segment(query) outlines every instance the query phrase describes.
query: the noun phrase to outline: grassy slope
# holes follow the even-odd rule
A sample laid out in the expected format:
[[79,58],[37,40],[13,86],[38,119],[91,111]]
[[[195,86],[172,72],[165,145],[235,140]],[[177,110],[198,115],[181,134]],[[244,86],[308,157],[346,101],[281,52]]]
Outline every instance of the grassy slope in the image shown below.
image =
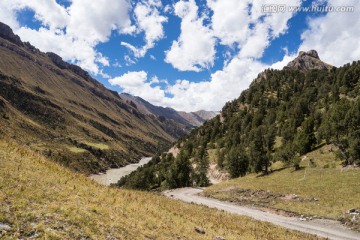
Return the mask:
[[[4,239],[27,238],[33,236],[45,239],[78,239],[82,238],[99,239],[212,239],[219,234],[227,239],[317,239],[312,236],[280,228],[266,223],[255,221],[245,217],[236,216],[207,208],[179,202],[150,193],[116,189],[100,186],[82,175],[74,173],[44,158],[33,152],[10,141],[0,141],[0,222],[11,225],[12,231],[0,233],[0,238]],[[194,232],[194,226],[202,226],[206,231],[205,236]]]
[[[294,172],[293,168],[287,168],[281,169],[279,163],[276,163],[279,169],[268,176],[261,177],[257,174],[250,174],[244,177],[231,180],[209,187],[205,192],[206,195],[225,200],[233,200],[239,203],[242,195],[238,189],[265,190],[282,195],[295,194],[305,199],[316,198],[320,201],[304,201],[276,199],[272,199],[268,202],[259,200],[254,196],[253,202],[260,201],[262,205],[307,215],[316,215],[334,219],[342,218],[347,210],[353,208],[360,209],[360,169],[343,169],[339,162],[335,160],[335,154],[329,150],[334,147],[330,145],[321,148],[307,154],[307,158],[303,160],[301,164],[303,169]],[[313,158],[316,166],[309,166],[309,159]]]
[[[86,173],[98,172],[107,168],[124,165],[138,157],[150,155],[174,141],[175,137],[163,130],[161,123],[157,119],[142,115],[134,108],[116,94],[108,90],[102,85],[94,80],[84,78],[67,69],[59,69],[44,53],[32,52],[24,47],[20,47],[0,38],[0,43],[9,47],[0,46],[0,122],[1,132],[43,153],[73,169]],[[80,152],[71,147],[82,147],[73,143],[74,140],[93,148],[94,152],[84,151]],[[30,59],[19,54],[15,50],[25,52],[36,61]],[[98,150],[103,151],[102,156]],[[96,150],[98,154],[94,154]]]

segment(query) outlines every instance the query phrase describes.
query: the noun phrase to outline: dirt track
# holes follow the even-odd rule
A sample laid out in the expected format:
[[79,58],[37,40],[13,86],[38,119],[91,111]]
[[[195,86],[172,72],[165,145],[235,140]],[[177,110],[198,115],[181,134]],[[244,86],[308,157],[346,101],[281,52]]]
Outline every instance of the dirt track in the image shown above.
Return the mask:
[[177,199],[182,201],[205,205],[214,208],[237,214],[251,217],[258,220],[272,223],[289,229],[296,230],[336,240],[340,239],[359,240],[360,238],[360,233],[352,231],[346,228],[338,222],[331,220],[317,219],[309,221],[303,221],[298,218],[292,217],[286,217],[266,212],[253,208],[245,207],[232,204],[232,203],[222,201],[197,195],[203,191],[202,189],[192,188],[181,188],[179,189],[169,190],[164,193],[165,196]]

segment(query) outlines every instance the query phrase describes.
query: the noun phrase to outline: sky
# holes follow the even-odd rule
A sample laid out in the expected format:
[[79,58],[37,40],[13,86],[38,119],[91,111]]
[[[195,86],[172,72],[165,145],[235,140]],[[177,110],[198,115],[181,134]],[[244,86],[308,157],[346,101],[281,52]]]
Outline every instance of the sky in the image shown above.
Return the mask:
[[219,111],[225,103],[238,97],[263,70],[269,68],[280,69],[297,56],[299,51],[317,50],[322,60],[337,67],[360,58],[360,0],[316,0],[312,1],[290,0],[143,0],[136,1],[116,0],[0,0],[0,21],[10,26],[23,41],[27,41],[44,52],[54,52],[66,61],[79,65],[107,87],[120,93],[125,92],[142,98],[155,105],[172,108],[182,111],[212,110]]

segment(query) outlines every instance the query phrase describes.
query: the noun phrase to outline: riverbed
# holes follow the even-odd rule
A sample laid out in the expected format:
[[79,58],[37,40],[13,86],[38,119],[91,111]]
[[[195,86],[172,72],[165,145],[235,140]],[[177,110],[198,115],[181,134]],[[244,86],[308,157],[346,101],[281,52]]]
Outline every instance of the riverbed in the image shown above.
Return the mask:
[[134,171],[141,166],[145,165],[147,163],[151,160],[151,157],[145,157],[140,160],[139,163],[131,164],[127,165],[124,167],[107,170],[106,173],[90,175],[90,178],[99,183],[105,185],[109,185],[113,183],[117,183],[122,177],[127,175]]

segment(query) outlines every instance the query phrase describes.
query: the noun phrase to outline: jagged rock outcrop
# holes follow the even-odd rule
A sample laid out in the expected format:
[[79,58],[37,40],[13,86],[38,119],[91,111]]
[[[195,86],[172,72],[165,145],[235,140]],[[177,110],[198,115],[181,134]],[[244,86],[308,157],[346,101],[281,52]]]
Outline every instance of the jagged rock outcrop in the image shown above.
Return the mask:
[[62,69],[67,69],[73,72],[86,80],[93,80],[94,84],[96,82],[91,77],[88,72],[84,70],[80,67],[76,65],[65,62],[61,57],[56,54],[52,52],[47,52],[46,54],[51,60],[55,65]]
[[0,22],[0,37],[5,39],[20,46],[20,45],[22,46],[23,44],[19,36],[13,33],[12,29],[7,25],[3,23]]
[[317,51],[313,50],[307,51],[309,52],[300,51],[298,57],[296,57],[293,61],[289,62],[287,66],[284,67],[284,69],[292,69],[301,71],[318,70],[329,70],[333,68],[333,66],[322,61],[320,59],[318,55]]

